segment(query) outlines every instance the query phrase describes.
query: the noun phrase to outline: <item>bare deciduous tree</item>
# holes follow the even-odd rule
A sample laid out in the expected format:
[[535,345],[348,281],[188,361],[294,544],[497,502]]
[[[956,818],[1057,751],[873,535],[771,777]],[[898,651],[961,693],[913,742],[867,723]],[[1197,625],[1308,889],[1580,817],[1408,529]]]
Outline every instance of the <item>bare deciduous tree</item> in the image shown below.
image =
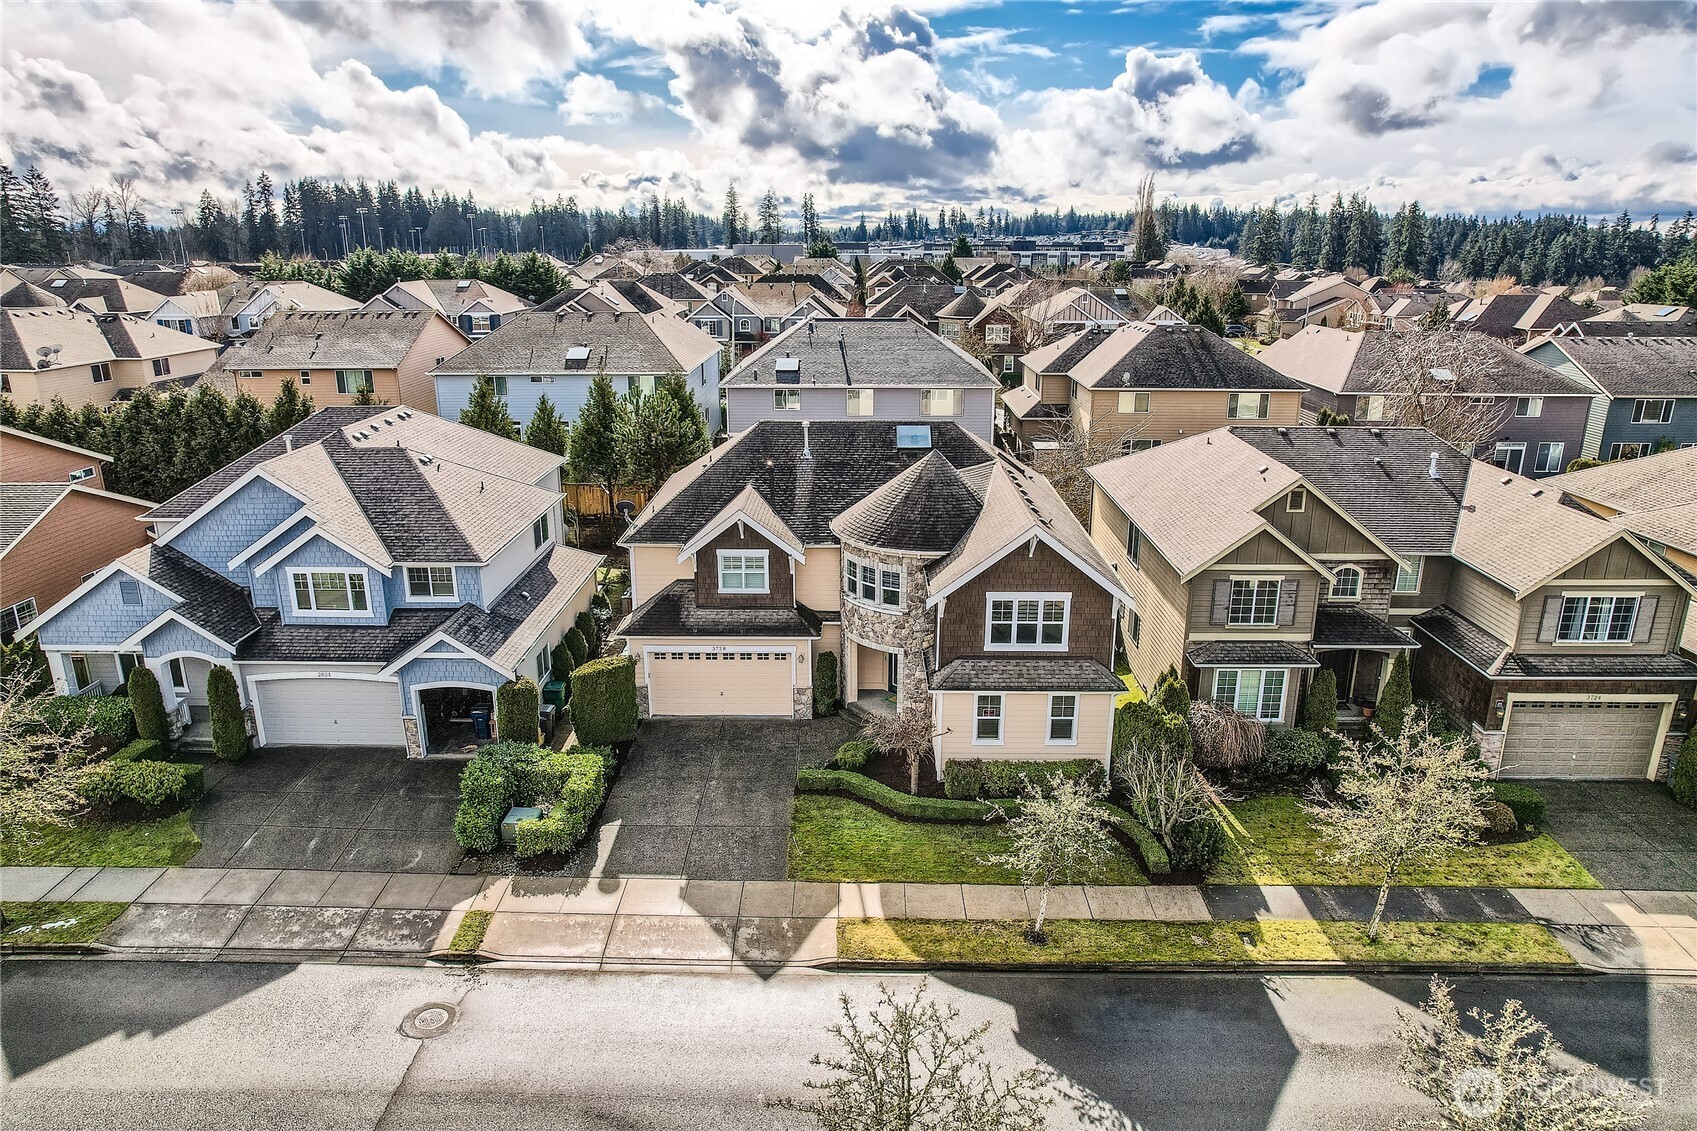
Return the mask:
[[1367,930],[1369,941],[1377,941],[1389,889],[1410,865],[1438,860],[1471,843],[1484,823],[1482,812],[1489,795],[1486,769],[1460,738],[1449,742],[1433,732],[1424,711],[1412,710],[1399,736],[1370,744],[1344,738],[1336,765],[1338,780],[1335,797],[1318,793],[1304,806],[1325,843],[1324,855],[1338,863],[1371,867],[1379,882],[1379,892]]
[[1430,998],[1422,1007],[1431,1022],[1414,1013],[1398,1010],[1403,1080],[1437,1104],[1443,1126],[1460,1131],[1623,1131],[1643,1125],[1649,1098],[1629,1083],[1605,1081],[1596,1068],[1587,1064],[1575,1072],[1554,1063],[1564,1051],[1545,1025],[1527,1011],[1519,1000],[1509,1000],[1497,1015],[1475,1007],[1466,1014],[1483,1030],[1479,1036],[1467,1031],[1447,983],[1434,976],[1430,986]]
[[928,702],[915,699],[904,706],[894,716],[878,716],[863,728],[863,735],[882,751],[898,755],[904,759],[909,773],[909,793],[918,794],[919,768],[923,759],[932,752],[932,717]]
[[1092,881],[1114,845],[1104,827],[1105,817],[1096,804],[1105,792],[1082,776],[1068,778],[1058,773],[1051,776],[1047,790],[1029,785],[1018,815],[1007,821],[1011,842],[1009,851],[986,858],[986,863],[1007,867],[1019,875],[1024,886],[1040,888],[1039,902],[1031,934],[1034,941],[1042,942],[1050,890],[1058,882],[1084,883]]
[[899,998],[882,983],[878,1004],[863,1017],[846,994],[840,996],[843,1020],[826,1030],[842,1047],[836,1056],[815,1055],[810,1063],[831,1073],[827,1079],[806,1082],[819,1098],[806,1101],[783,1099],[773,1106],[812,1114],[824,1131],[1041,1131],[1048,1126],[1045,1112],[1052,1103],[1052,1073],[1032,1067],[1005,1077],[992,1068],[982,1042],[988,1023],[970,1029],[961,1024],[955,1006],[938,1007],[922,982],[911,997]]
[[1043,427],[1040,433],[1041,445],[1032,451],[1032,466],[1047,478],[1075,516],[1088,527],[1093,502],[1094,482],[1088,473],[1090,467],[1127,454],[1132,442],[1147,426],[1144,421],[1128,426],[1097,418],[1081,430],[1069,419],[1057,420]]
[[1491,379],[1502,369],[1501,347],[1483,333],[1446,329],[1370,333],[1363,343],[1365,371],[1373,375],[1373,392],[1384,397],[1383,423],[1428,429],[1448,444],[1469,455],[1499,429],[1509,406],[1487,391],[1494,387]]
[[1167,847],[1175,845],[1179,829],[1188,824],[1212,818],[1216,811],[1217,797],[1190,759],[1153,743],[1133,742],[1116,758],[1117,780],[1127,809]]
[[184,289],[189,292],[215,291],[238,282],[238,276],[224,267],[214,265],[196,271],[186,283]]
[[18,836],[27,825],[66,824],[85,807],[80,789],[89,772],[92,731],[89,726],[63,727],[53,724],[45,710],[52,693],[33,689],[33,675],[18,665],[0,674],[0,824],[9,836]]

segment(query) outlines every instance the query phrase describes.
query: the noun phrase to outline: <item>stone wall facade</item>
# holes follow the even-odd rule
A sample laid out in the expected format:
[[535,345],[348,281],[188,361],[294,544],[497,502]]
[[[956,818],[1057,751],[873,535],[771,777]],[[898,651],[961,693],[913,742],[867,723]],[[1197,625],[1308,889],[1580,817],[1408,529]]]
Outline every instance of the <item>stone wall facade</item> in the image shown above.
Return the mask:
[[924,560],[910,555],[893,554],[845,542],[842,554],[884,568],[902,572],[903,604],[899,610],[869,604],[845,596],[842,604],[843,660],[839,667],[846,672],[849,641],[859,641],[896,651],[900,658],[900,686],[897,699],[903,705],[916,700],[926,701],[929,691],[929,660],[935,641],[935,619],[926,605],[929,592]]

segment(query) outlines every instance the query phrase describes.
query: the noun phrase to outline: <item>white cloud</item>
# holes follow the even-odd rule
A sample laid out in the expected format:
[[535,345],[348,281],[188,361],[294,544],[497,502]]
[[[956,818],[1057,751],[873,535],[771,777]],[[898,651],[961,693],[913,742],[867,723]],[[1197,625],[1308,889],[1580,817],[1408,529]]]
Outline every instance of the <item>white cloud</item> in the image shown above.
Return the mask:
[[564,87],[559,112],[568,126],[625,121],[640,111],[657,108],[663,104],[653,95],[622,90],[612,80],[601,75],[584,73],[573,76]]

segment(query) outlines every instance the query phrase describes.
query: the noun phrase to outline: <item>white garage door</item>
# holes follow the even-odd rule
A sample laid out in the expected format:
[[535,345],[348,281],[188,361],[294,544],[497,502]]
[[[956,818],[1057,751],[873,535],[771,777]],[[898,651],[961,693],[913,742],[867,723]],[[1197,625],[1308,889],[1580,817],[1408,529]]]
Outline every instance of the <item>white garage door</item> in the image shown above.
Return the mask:
[[307,678],[257,681],[257,708],[267,745],[339,745],[404,746],[398,686],[394,683],[358,680]]
[[647,654],[651,714],[658,716],[701,715],[790,717],[793,706],[791,652],[753,649],[745,651],[652,651]]
[[1505,742],[1502,776],[1601,779],[1646,777],[1667,704],[1662,702],[1610,701],[1592,703],[1517,701],[1512,705]]

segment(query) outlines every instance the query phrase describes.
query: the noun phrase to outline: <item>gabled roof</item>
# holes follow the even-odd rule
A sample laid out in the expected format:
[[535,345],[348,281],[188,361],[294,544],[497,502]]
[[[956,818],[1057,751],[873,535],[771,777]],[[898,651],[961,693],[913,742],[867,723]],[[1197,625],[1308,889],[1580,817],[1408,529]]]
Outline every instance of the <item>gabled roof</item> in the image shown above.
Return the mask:
[[[1594,502],[1624,513],[1636,513],[1697,502],[1697,447],[1672,450],[1638,458],[1618,460],[1546,478],[1542,482],[1544,486],[1562,491],[1576,498]],[[1697,529],[1692,536],[1697,541]]]
[[[776,385],[955,388],[999,388],[999,381],[961,348],[906,318],[813,318],[784,330],[738,364],[723,380],[727,387]],[[799,364],[779,377],[776,364],[785,357]]]
[[1538,348],[1552,346],[1561,351],[1607,394],[1614,397],[1697,397],[1697,337],[1620,337],[1554,336],[1537,343]]
[[927,321],[935,320],[941,311],[955,301],[962,294],[952,282],[903,282],[886,289],[868,302],[868,316],[878,318],[892,317],[906,310],[911,310]]
[[0,435],[44,445],[87,458],[103,462],[110,462],[113,458],[108,454],[95,451],[25,431],[5,426],[0,426]]
[[751,482],[738,496],[730,501],[713,519],[708,522],[680,549],[678,557],[682,561],[700,549],[733,524],[745,523],[752,526],[762,535],[790,553],[796,559],[805,561],[805,546],[759,492]]
[[37,370],[39,361],[49,361],[46,373],[111,360],[171,357],[212,349],[212,344],[204,339],[122,314],[97,314],[76,308],[11,308],[0,310],[0,368],[8,371]]
[[509,586],[505,593],[487,610],[472,604],[463,605],[439,630],[495,664],[500,670],[513,672],[526,660],[530,646],[557,615],[563,601],[589,581],[605,556],[558,544]]
[[1563,298],[1558,293],[1536,292],[1513,292],[1492,296],[1481,303],[1463,324],[1466,329],[1481,332],[1500,339],[1522,340],[1529,334],[1537,334],[1561,324],[1575,322],[1589,317],[1593,311]]
[[[1308,327],[1266,348],[1259,356],[1262,362],[1302,384],[1333,393],[1356,394],[1395,393],[1410,389],[1410,376],[1398,367],[1407,364],[1397,350],[1406,339],[1454,337],[1458,331],[1421,329],[1354,332],[1324,327]],[[1489,336],[1464,340],[1471,364],[1466,373],[1458,373],[1455,391],[1471,395],[1590,396],[1591,390]]]
[[64,299],[36,285],[19,280],[11,289],[0,295],[0,308],[54,308],[68,305]]
[[247,590],[171,547],[152,544],[134,550],[120,558],[116,564],[125,571],[145,579],[182,599],[171,611],[221,643],[235,645],[257,630],[258,624]]
[[[469,307],[480,304],[495,313],[505,315],[526,309],[528,304],[518,296],[480,280],[420,279],[399,282],[366,304],[365,309],[372,312],[400,309],[417,309],[419,305],[434,309],[453,320]],[[395,292],[404,292],[414,305],[389,297]]]
[[1303,385],[1281,374],[1204,328],[1183,325],[1157,326],[1139,322],[1120,325],[1108,330],[1084,330],[1061,340],[1071,342],[1043,366],[1042,373],[1065,373],[1081,386],[1094,389],[1187,389],[1300,391]]
[[271,315],[245,345],[234,347],[219,360],[226,370],[309,369],[396,369],[428,326],[439,319],[453,326],[435,310],[370,313],[362,311],[305,312],[284,311]]
[[1572,330],[1585,337],[1628,336],[1697,336],[1697,309],[1686,306],[1627,303],[1591,316],[1573,325]]
[[250,280],[241,282],[231,287],[222,312],[227,317],[232,317],[262,295],[269,296],[281,309],[316,312],[356,311],[363,305],[356,300],[304,280]]
[[655,272],[643,276],[639,281],[642,286],[651,291],[664,297],[677,301],[694,301],[707,297],[707,292],[685,275],[679,272]]
[[[662,375],[673,372],[688,373],[720,350],[718,344],[700,329],[662,312],[647,317],[633,314],[590,314],[570,309],[526,311],[503,319],[501,325],[436,367],[437,374],[563,374],[580,371],[592,378],[602,367],[612,374]],[[589,349],[588,359],[568,359],[568,351]]]

